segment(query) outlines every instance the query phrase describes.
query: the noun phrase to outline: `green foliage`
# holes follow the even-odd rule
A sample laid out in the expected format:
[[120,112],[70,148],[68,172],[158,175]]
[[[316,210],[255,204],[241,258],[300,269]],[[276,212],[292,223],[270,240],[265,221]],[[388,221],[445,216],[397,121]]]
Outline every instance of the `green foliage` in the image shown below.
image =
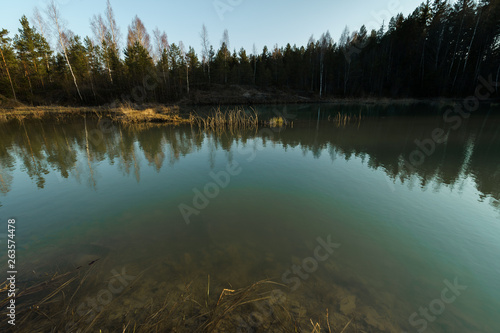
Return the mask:
[[153,72],[154,66],[153,61],[149,53],[144,46],[142,46],[139,42],[135,42],[132,46],[128,46],[125,52],[125,63],[129,79],[133,84],[141,84],[147,74]]

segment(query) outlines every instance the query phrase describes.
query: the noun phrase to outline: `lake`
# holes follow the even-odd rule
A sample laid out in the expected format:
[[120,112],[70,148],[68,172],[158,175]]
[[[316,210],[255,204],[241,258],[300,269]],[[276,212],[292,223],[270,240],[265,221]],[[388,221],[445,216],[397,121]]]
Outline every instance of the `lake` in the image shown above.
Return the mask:
[[[442,114],[448,109],[442,104],[340,106],[325,105],[255,106],[262,119],[279,116],[287,120],[287,126],[236,131],[207,132],[191,126],[121,125],[104,120],[76,118],[70,121],[18,121],[0,124],[0,208],[2,247],[7,247],[7,218],[16,219],[17,279],[21,289],[62,273],[77,271],[86,283],[67,286],[72,291],[50,299],[51,305],[70,304],[74,309],[70,326],[82,319],[111,332],[141,317],[141,312],[167,299],[170,305],[189,288],[199,298],[166,321],[181,321],[199,314],[192,309],[218,303],[223,289],[239,290],[263,279],[279,283],[280,297],[272,302],[286,308],[300,330],[310,332],[317,321],[325,332],[327,308],[332,330],[384,332],[499,332],[500,285],[500,106],[483,106],[467,119]],[[226,331],[272,332],[275,313],[269,310],[269,299],[253,301],[235,310]],[[18,299],[18,309],[41,296],[35,293]],[[26,325],[45,325],[40,318]],[[2,262],[7,262],[6,249],[0,255]]]

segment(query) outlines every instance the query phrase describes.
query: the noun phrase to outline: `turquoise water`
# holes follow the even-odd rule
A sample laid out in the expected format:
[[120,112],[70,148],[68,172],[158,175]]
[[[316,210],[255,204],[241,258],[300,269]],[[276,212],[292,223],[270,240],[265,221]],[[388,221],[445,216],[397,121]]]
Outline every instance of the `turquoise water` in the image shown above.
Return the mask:
[[[288,286],[287,297],[303,306],[307,318],[317,318],[328,308],[341,322],[354,316],[362,328],[375,332],[498,332],[500,257],[500,121],[498,110],[486,108],[455,128],[445,122],[438,106],[349,107],[318,105],[256,108],[264,115],[281,114],[291,122],[285,128],[218,134],[202,132],[190,127],[125,127],[103,121],[78,119],[62,123],[33,121],[0,125],[0,171],[1,176],[0,217],[6,230],[6,218],[16,217],[19,277],[23,282],[38,278],[45,273],[69,271],[98,258],[93,283],[86,287],[91,295],[106,285],[111,270],[125,268],[134,276],[147,270],[141,292],[120,297],[121,302],[200,278],[205,283],[209,274],[211,285],[241,287],[268,278]],[[408,166],[412,152],[419,148],[414,141],[428,139],[435,128],[442,128],[447,136],[421,164]],[[310,262],[319,243],[317,238],[328,239],[337,245],[325,261]],[[363,117],[341,125],[334,120],[339,112]],[[448,287],[455,281],[464,288],[455,293]],[[304,269],[294,275],[292,266],[305,263]],[[426,316],[419,308],[431,308]],[[209,194],[199,199],[207,186]],[[213,174],[220,175],[218,186]]]

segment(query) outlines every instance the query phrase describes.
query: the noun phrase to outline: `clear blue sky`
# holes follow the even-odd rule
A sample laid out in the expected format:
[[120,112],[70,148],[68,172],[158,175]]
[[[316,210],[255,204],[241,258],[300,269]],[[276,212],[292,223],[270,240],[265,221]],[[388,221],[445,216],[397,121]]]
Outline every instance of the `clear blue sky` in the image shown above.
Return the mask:
[[[136,14],[142,19],[150,35],[155,27],[166,32],[170,43],[177,43],[181,40],[187,45],[193,46],[198,53],[200,49],[199,33],[204,22],[207,27],[211,44],[218,50],[223,32],[227,27],[229,33],[231,50],[243,47],[251,54],[254,42],[259,53],[265,44],[270,48],[277,43],[280,47],[289,44],[305,45],[311,35],[318,39],[323,32],[329,30],[336,43],[346,24],[351,31],[356,30],[363,24],[367,24],[369,28],[380,25],[382,20],[400,11],[406,16],[414,10],[423,0],[309,0],[183,0],[111,0],[122,36],[122,48],[125,44],[128,26]],[[89,20],[95,14],[104,13],[106,0],[56,0],[69,29],[81,36],[91,35]],[[9,36],[13,37],[20,25],[19,20],[24,13],[31,20],[36,5],[44,12],[48,0],[2,0],[2,10],[0,14],[0,28],[7,28],[10,32]]]

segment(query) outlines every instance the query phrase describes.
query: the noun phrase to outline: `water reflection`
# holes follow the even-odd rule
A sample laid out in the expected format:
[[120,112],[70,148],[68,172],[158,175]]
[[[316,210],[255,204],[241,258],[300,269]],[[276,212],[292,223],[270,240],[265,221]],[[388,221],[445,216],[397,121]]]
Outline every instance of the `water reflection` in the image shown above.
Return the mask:
[[[204,292],[209,273],[212,285],[227,289],[227,282],[245,286],[268,277],[278,281],[291,266],[310,256],[316,245],[313,240],[330,235],[343,246],[296,292],[290,294],[291,302],[307,307],[306,321],[324,312],[326,307],[348,315],[352,304],[369,327],[379,327],[378,331],[389,331],[390,321],[405,329],[410,328],[409,315],[438,296],[444,279],[457,278],[471,287],[432,327],[440,331],[459,331],[464,327],[478,327],[477,331],[499,331],[483,327],[495,326],[499,295],[496,289],[498,273],[498,232],[496,211],[476,200],[488,201],[499,208],[499,118],[491,113],[476,114],[455,130],[445,123],[435,108],[409,110],[394,107],[365,109],[316,106],[263,109],[271,116],[285,115],[293,120],[293,126],[240,133],[207,133],[191,127],[123,126],[96,119],[75,119],[71,122],[13,122],[0,125],[0,186],[5,204],[0,215],[18,214],[22,279],[28,280],[43,272],[70,271],[97,259],[95,284],[90,284],[81,297],[96,294],[109,277],[110,270],[127,265],[135,275],[150,267],[156,267],[134,294],[108,309],[120,319],[127,302],[141,294],[154,298],[189,281],[196,281]],[[183,223],[178,204],[193,202],[193,188],[200,189],[211,179],[208,172],[224,170],[232,161],[245,170],[232,181],[189,226]],[[415,140],[427,140],[436,128],[443,128],[447,139],[417,167],[405,163],[417,147]],[[363,115],[361,121],[345,122],[332,121],[339,114]],[[251,164],[247,158],[252,150],[259,155]]]
[[[71,177],[98,189],[99,183],[100,162],[108,160],[112,164],[116,163],[124,175],[133,175],[139,183],[141,176],[141,161],[144,157],[148,165],[143,167],[152,168],[159,172],[166,162],[171,166],[182,158],[200,150],[205,142],[210,151],[209,164],[214,167],[215,153],[219,150],[226,151],[228,161],[232,159],[235,141],[244,145],[251,140],[260,138],[264,144],[281,145],[285,151],[289,147],[299,147],[306,153],[310,151],[315,158],[327,153],[332,160],[339,158],[348,160],[355,156],[361,158],[370,168],[383,170],[392,181],[400,181],[412,186],[428,187],[430,183],[437,192],[443,186],[459,191],[464,180],[469,177],[473,180],[482,200],[488,200],[498,208],[500,197],[500,118],[489,113],[474,115],[455,131],[439,116],[430,111],[420,115],[386,116],[391,111],[363,112],[367,115],[358,123],[339,127],[335,121],[328,121],[337,114],[337,109],[327,109],[318,113],[313,106],[308,113],[298,109],[285,111],[294,118],[294,127],[273,131],[267,130],[224,134],[202,133],[190,127],[132,126],[125,127],[102,120],[77,120],[67,123],[32,121],[20,123],[16,121],[0,125],[0,191],[5,195],[11,190],[13,178],[21,176],[18,172],[25,173],[39,189],[44,189],[48,175],[53,173],[59,178]],[[447,139],[444,143],[435,145],[435,151],[429,155],[421,165],[408,165],[409,157],[417,148],[415,141],[428,139],[435,128],[443,128]],[[356,114],[358,110],[347,110]]]

